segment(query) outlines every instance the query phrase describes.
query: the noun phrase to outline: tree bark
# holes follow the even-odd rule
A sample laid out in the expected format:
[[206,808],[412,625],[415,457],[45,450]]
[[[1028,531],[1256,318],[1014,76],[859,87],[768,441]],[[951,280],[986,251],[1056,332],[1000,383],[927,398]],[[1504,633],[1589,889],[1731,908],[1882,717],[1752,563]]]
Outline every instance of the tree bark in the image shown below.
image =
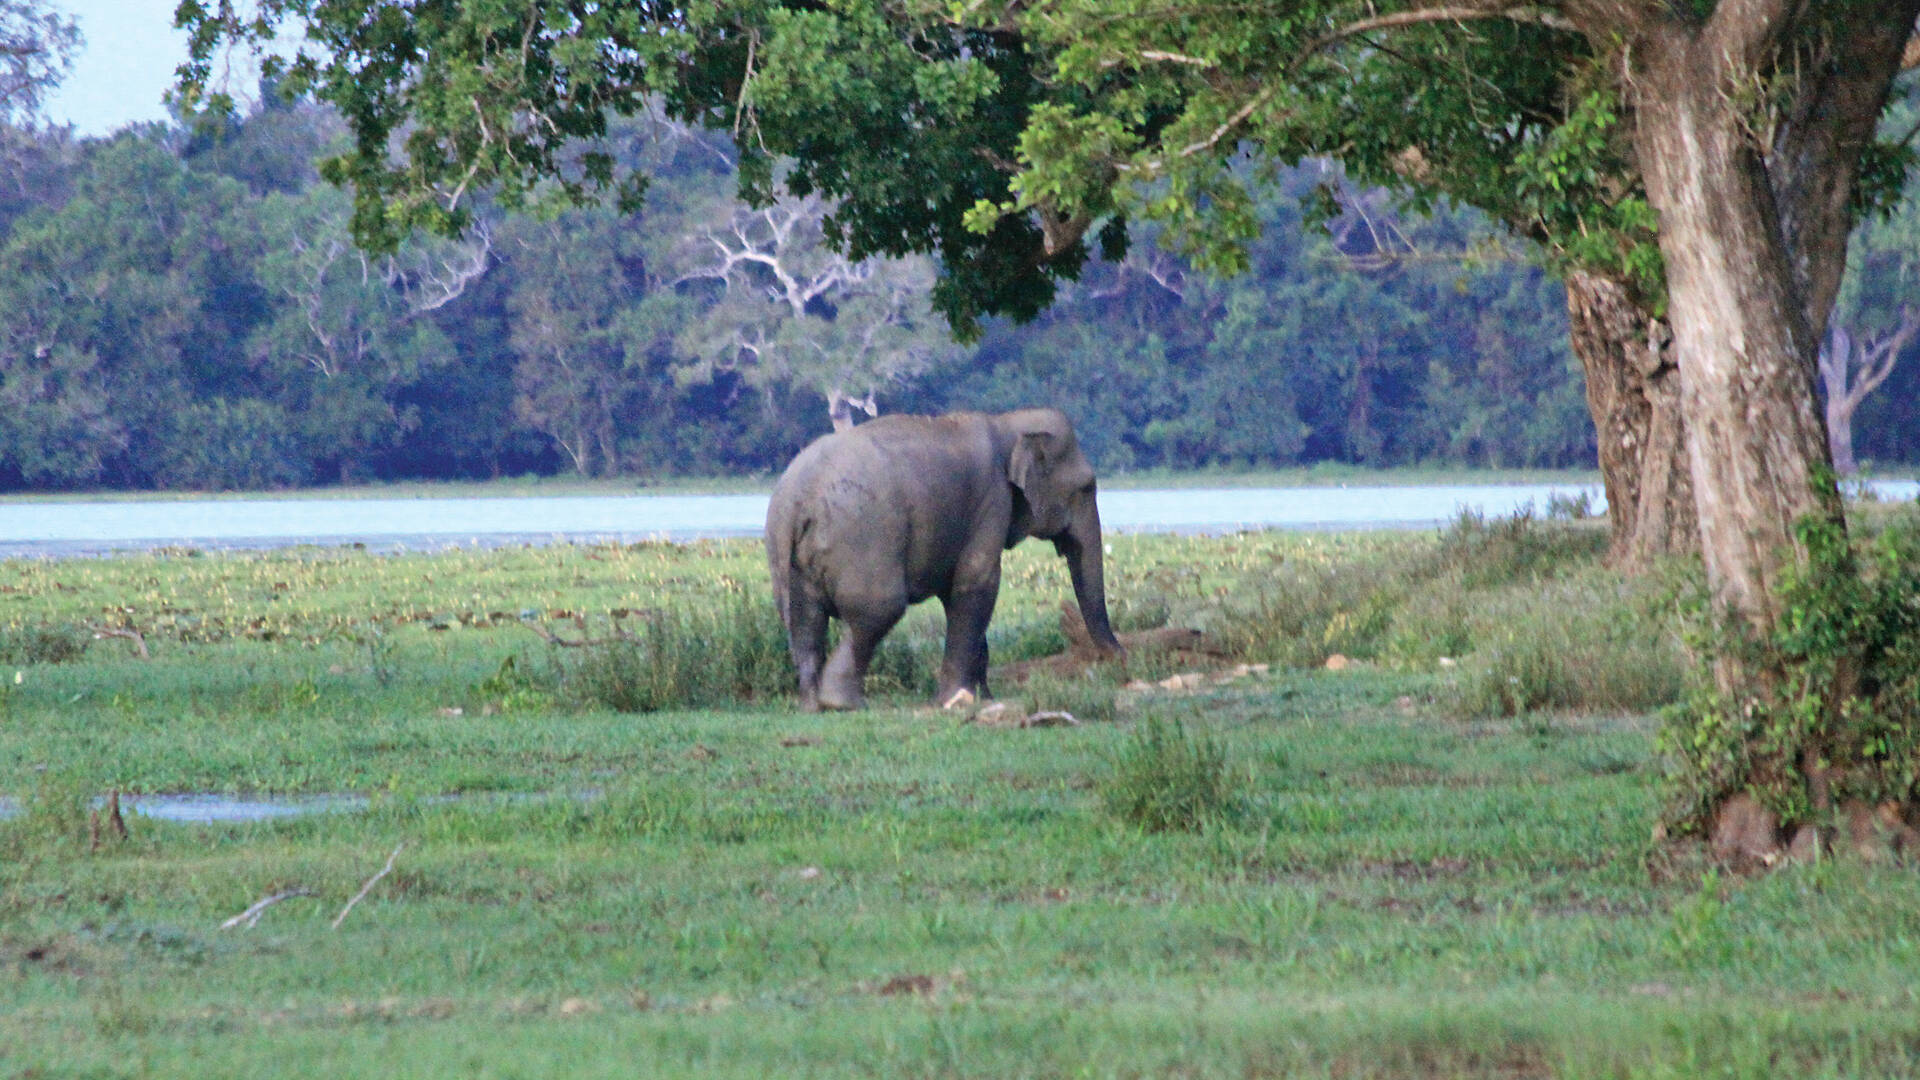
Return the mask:
[[1628,572],[1643,570],[1659,557],[1698,551],[1698,529],[1677,372],[1673,362],[1670,329],[1634,304],[1626,288],[1612,279],[1576,269],[1565,280],[1571,345],[1584,370],[1587,400],[1596,430],[1599,461],[1611,528],[1609,563]]
[[1871,141],[1909,42],[1920,41],[1914,34],[1920,0],[1877,0],[1849,5],[1827,5],[1826,25],[1817,29],[1791,74],[1797,90],[1778,118],[1765,162],[1790,263],[1805,306],[1807,325],[1816,343],[1824,332],[1845,271],[1845,252],[1854,221],[1851,203],[1862,151]]
[[[1805,515],[1841,519],[1840,501],[1830,476],[1815,480],[1829,463],[1825,428],[1814,391],[1815,350],[1801,290],[1791,267],[1767,172],[1738,101],[1737,83],[1753,74],[1741,66],[1740,52],[1716,35],[1675,28],[1644,41],[1637,71],[1625,82],[1635,96],[1636,147],[1650,202],[1660,216],[1660,234],[1703,554],[1710,587],[1717,601],[1761,634],[1776,626],[1780,570],[1800,557],[1792,524]],[[1747,693],[1752,687],[1733,684],[1722,688]]]

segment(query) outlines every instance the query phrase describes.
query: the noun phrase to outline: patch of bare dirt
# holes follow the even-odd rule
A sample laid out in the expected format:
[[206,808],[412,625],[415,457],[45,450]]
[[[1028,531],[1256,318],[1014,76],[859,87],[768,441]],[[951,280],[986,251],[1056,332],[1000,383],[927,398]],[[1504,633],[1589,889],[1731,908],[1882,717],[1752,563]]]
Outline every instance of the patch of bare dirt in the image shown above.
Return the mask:
[[0,939],[0,968],[11,968],[17,972],[36,971],[86,977],[92,969],[79,949],[70,941],[56,939],[27,941]]
[[877,989],[876,993],[881,996],[897,996],[901,995],[928,996],[934,992],[935,982],[931,976],[923,974],[897,975],[888,980]]
[[967,979],[964,971],[956,969],[944,975],[921,973],[906,973],[894,976],[878,984],[863,984],[863,990],[878,996],[900,996],[927,999],[961,994]]

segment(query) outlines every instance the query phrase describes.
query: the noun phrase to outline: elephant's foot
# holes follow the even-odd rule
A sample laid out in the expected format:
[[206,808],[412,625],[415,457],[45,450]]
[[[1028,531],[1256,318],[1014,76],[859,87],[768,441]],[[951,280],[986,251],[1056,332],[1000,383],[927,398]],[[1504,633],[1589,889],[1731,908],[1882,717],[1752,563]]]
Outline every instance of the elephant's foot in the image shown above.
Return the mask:
[[849,631],[828,659],[820,675],[819,686],[819,702],[824,709],[855,710],[864,708],[866,703],[863,691],[863,667],[857,660],[852,647],[853,632]]
[[[867,704],[863,694],[857,689],[853,689],[849,692],[837,693],[824,686],[816,705],[816,710],[849,711],[864,709]],[[848,688],[840,688],[844,691]]]
[[934,706],[944,709],[955,709],[967,707],[979,701],[987,700],[991,696],[984,683],[969,685],[958,683],[948,684],[943,682],[934,699]]

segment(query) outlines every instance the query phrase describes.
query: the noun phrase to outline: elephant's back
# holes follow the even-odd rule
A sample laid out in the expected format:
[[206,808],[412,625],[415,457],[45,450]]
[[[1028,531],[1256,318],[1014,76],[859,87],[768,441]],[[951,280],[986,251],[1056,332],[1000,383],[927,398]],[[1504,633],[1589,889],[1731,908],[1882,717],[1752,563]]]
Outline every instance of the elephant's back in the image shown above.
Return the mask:
[[918,578],[939,578],[945,568],[922,565],[932,556],[917,549],[959,550],[987,485],[1005,485],[1000,470],[995,469],[993,442],[984,418],[972,413],[938,417],[888,416],[819,438],[800,452],[777,481],[769,505],[768,546],[776,559],[784,552],[803,573],[828,578],[857,567],[897,566],[915,580],[909,590],[919,594]]
[[930,477],[989,469],[993,450],[987,418],[981,414],[959,413],[941,416],[889,415],[815,439],[794,457],[775,484],[773,504],[826,497],[835,486],[852,487],[898,498],[903,494],[898,486],[925,484]]

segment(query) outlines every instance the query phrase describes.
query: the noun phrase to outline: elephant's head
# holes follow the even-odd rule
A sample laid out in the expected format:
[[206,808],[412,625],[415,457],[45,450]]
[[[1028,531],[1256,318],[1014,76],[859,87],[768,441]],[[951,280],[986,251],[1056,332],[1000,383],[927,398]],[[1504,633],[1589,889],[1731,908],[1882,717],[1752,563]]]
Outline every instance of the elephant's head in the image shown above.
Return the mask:
[[1068,563],[1076,599],[1089,634],[1096,645],[1113,653],[1124,652],[1110,628],[1104,597],[1103,550],[1094,470],[1079,448],[1070,422],[1058,410],[1040,409],[1008,414],[1005,418],[1014,437],[1008,463],[1008,479],[1019,495],[1021,504],[1008,547],[1027,534],[1050,540]]

